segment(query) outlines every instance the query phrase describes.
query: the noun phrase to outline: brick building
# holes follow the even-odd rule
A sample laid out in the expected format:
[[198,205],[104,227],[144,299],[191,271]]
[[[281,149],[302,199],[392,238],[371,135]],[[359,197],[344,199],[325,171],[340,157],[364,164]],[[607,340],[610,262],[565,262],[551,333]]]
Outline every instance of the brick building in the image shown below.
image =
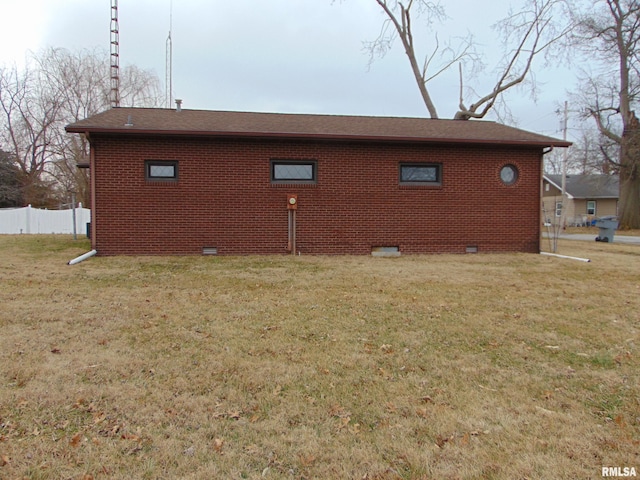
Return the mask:
[[251,113],[190,110],[115,108],[68,126],[67,132],[87,135],[91,144],[92,245],[99,255],[176,254],[335,254],[479,252],[539,252],[543,154],[552,147],[566,147],[569,143],[491,122],[376,117]]

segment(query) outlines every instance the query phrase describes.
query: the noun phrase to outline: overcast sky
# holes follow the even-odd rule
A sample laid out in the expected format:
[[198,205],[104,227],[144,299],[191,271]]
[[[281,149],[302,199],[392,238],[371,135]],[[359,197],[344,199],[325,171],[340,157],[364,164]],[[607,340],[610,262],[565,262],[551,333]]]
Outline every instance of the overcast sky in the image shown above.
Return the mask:
[[[173,96],[183,99],[183,108],[273,112],[405,116],[428,116],[401,45],[398,41],[391,52],[368,67],[368,55],[363,49],[363,41],[376,39],[385,18],[374,0],[120,0],[118,5],[120,36],[120,66],[132,64],[155,72],[164,84],[167,35],[171,24],[173,51]],[[109,51],[111,0],[3,0],[3,26],[0,30],[0,64],[23,63],[26,50],[38,51],[47,47],[62,47],[72,50],[101,47]],[[558,137],[562,136],[558,111],[575,81],[567,70],[537,67],[536,74],[540,89],[536,104],[525,89],[509,94],[518,127]],[[462,36],[472,31],[488,57],[486,62],[496,61],[500,53],[491,25],[506,14],[510,2],[506,0],[450,0],[445,2],[450,21],[442,27],[444,32]],[[440,118],[451,118],[456,111],[458,92],[457,71],[432,85],[432,92]],[[490,70],[483,90],[490,89]]]

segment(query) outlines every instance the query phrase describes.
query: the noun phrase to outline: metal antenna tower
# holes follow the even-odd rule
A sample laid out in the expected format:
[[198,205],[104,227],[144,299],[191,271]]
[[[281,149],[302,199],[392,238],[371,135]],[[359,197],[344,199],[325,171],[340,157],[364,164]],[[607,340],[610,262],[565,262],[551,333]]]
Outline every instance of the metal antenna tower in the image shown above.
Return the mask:
[[172,32],[172,0],[170,0],[170,18],[169,33],[166,42],[166,65],[165,72],[166,104],[166,108],[172,108],[172,40],[171,36]]
[[110,68],[111,84],[110,99],[112,108],[120,106],[120,99],[119,84],[120,80],[119,73],[119,37],[118,14],[118,9],[117,0],[111,0],[111,14],[110,37]]

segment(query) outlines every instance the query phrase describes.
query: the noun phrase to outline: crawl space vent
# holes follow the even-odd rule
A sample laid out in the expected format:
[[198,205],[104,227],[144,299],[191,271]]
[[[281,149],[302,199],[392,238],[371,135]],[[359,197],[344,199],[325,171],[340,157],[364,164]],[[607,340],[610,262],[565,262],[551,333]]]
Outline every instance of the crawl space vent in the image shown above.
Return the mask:
[[377,247],[372,247],[371,254],[372,256],[381,257],[396,257],[400,256],[399,246],[379,246]]
[[203,247],[202,253],[204,254],[202,255],[217,255],[217,247]]

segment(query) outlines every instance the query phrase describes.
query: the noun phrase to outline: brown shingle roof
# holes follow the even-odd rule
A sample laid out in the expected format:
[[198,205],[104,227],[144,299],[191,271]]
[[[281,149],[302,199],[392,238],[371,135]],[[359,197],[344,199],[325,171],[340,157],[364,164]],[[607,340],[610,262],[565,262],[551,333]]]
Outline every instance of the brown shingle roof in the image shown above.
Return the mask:
[[437,120],[422,118],[383,117],[261,113],[195,110],[180,110],[149,108],[114,108],[65,127],[68,133],[97,133],[216,136],[232,137],[322,139],[440,143],[501,144],[545,147],[550,146],[560,147],[569,146],[568,142],[488,121]]

